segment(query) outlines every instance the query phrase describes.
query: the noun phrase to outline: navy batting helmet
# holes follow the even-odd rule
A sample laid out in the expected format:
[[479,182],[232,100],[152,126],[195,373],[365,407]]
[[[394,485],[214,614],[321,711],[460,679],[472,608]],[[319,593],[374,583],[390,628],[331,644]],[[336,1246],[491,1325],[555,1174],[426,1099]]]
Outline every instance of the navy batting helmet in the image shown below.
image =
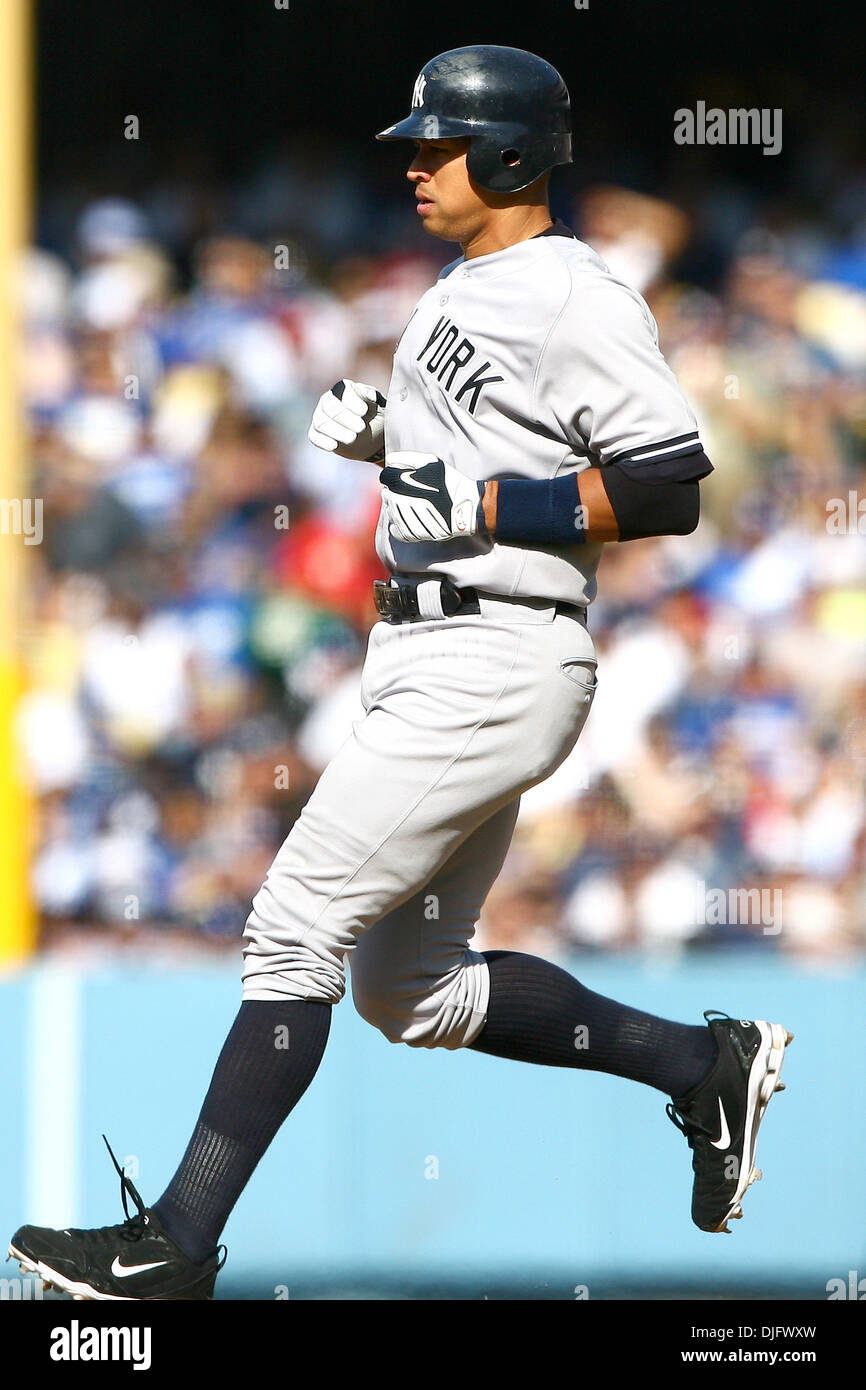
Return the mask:
[[520,49],[490,45],[455,48],[436,57],[425,65],[414,84],[410,116],[376,135],[379,140],[413,139],[426,140],[471,136],[467,160],[468,171],[473,180],[489,191],[504,193],[520,191],[554,166],[571,162],[570,104],[568,89],[557,70],[540,57]]

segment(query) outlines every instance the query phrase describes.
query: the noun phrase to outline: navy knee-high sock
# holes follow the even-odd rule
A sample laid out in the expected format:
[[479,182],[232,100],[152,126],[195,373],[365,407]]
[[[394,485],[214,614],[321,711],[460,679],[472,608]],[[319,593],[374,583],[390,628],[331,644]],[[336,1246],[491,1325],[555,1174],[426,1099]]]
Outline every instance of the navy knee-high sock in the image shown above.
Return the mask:
[[180,1165],[164,1194],[151,1209],[168,1235],[195,1261],[201,1263],[215,1248],[230,1213],[257,1164],[291,1110],[311,1083],[324,1051],[330,1025],[331,1005],[320,1001],[287,1000],[283,1001],[244,1001],[222,1048],[197,1124]]
[[717,1049],[709,1028],[668,1021],[615,1002],[588,989],[566,971],[538,957],[507,951],[484,952],[490,972],[490,998],[485,1026],[469,1047],[495,1056],[543,1065],[603,1071],[647,1084],[671,1096],[682,1097],[706,1076],[716,1059]]

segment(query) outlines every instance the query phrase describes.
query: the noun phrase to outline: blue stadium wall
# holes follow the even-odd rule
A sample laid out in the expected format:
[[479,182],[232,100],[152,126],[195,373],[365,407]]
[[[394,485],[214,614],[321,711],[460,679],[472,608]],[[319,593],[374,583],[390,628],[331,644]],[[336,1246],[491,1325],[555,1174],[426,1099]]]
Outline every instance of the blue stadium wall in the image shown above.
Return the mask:
[[[797,1035],[784,1066],[788,1090],[773,1101],[758,1156],[766,1178],[752,1189],[731,1237],[704,1235],[689,1224],[690,1152],[664,1114],[664,1096],[614,1077],[513,1064],[474,1053],[416,1050],[390,1044],[357,1017],[349,998],[336,1010],[326,1058],[312,1087],[262,1162],[224,1233],[231,1257],[219,1284],[222,1297],[269,1298],[410,1296],[555,1298],[640,1296],[662,1289],[670,1296],[827,1297],[828,1280],[866,1277],[866,1112],[863,1102],[866,969],[837,963],[813,967],[728,953],[689,960],[583,957],[572,966],[589,987],[669,1017],[699,1021],[704,1007],[781,1020]],[[183,1149],[240,996],[236,963],[172,971],[145,963],[120,970],[41,963],[0,981],[2,1137],[0,1152],[0,1240],[21,1223],[96,1225],[121,1220],[117,1180],[101,1140],[104,1132],[147,1201],[159,1195]]]

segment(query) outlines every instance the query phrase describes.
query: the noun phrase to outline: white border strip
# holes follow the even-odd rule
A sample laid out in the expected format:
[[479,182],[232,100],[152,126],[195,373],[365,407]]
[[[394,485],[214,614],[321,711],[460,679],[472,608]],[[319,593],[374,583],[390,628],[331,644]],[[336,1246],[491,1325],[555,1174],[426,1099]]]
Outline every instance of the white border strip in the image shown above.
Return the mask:
[[64,1229],[78,1220],[81,1050],[81,975],[72,968],[52,963],[36,965],[31,978],[27,1018],[25,1071],[27,1115],[24,1222]]

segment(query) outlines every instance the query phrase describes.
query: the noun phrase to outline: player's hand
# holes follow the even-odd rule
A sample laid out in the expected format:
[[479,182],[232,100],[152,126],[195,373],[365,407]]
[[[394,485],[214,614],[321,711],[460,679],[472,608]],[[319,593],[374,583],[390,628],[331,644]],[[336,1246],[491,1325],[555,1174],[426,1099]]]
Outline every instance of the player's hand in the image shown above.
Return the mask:
[[397,538],[406,542],[440,540],[486,532],[481,504],[485,483],[472,480],[436,456],[412,451],[389,453],[379,479],[384,484],[383,497],[390,531]]
[[345,379],[339,381],[321,396],[314,412],[308,434],[310,441],[318,447],[349,459],[380,463],[384,457],[384,421],[385,397],[372,386]]

